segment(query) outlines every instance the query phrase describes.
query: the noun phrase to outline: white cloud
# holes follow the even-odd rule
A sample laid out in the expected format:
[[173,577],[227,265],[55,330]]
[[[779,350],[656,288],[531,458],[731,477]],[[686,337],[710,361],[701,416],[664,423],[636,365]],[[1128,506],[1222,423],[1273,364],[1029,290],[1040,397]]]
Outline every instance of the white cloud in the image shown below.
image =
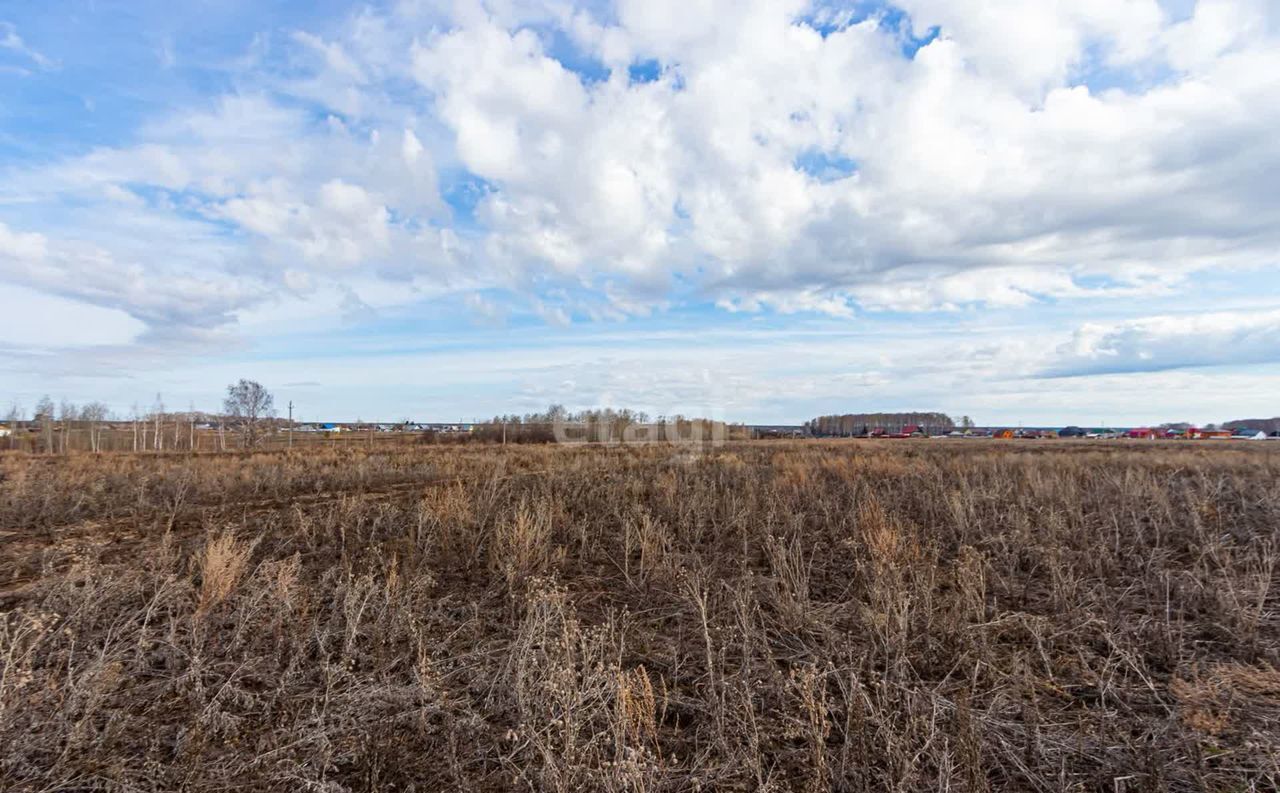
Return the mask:
[[1140,62],[1154,55],[1164,16],[1156,0],[1044,0],[1032,4],[1015,0],[989,0],[979,3],[957,3],[944,0],[902,0],[901,7],[909,14],[916,35],[938,25],[948,39],[955,42],[960,54],[978,74],[1036,99],[1046,88],[1059,86],[1083,65],[1092,48],[1101,51],[1104,64],[1124,66]]
[[27,44],[18,33],[16,27],[8,22],[0,21],[0,50],[11,52],[43,70],[55,68],[55,62]]
[[504,326],[509,313],[505,307],[496,303],[491,299],[479,293],[470,293],[465,298],[465,303],[474,316],[476,321],[482,324],[497,327]]
[[1113,373],[1148,372],[1193,367],[1280,363],[1280,310],[1247,312],[1217,312],[1187,315],[1156,316],[1117,323],[1088,323],[1078,329],[1070,342],[1058,347],[1052,361],[1043,371],[1045,376],[1062,377]]
[[676,155],[656,92],[651,102],[617,82],[590,92],[575,75],[543,52],[538,38],[528,29],[511,33],[484,22],[473,29],[456,30],[433,38],[414,50],[413,71],[419,81],[436,94],[442,117],[455,132],[460,160],[472,172],[502,187],[484,200],[479,212],[494,233],[492,252],[503,259],[545,264],[569,274],[585,267],[648,275],[654,261],[668,250],[667,226],[673,216],[676,194],[667,156]]
[[554,327],[476,330],[463,342],[455,330],[420,338],[409,349],[401,336],[364,337],[351,346],[342,327],[319,339],[308,337],[308,355],[299,358],[207,357],[170,362],[145,383],[184,403],[191,383],[207,384],[197,404],[235,377],[252,376],[276,389],[282,384],[317,380],[328,384],[322,393],[309,393],[303,402],[307,415],[326,418],[387,417],[408,412],[417,418],[471,417],[544,408],[551,401],[577,406],[626,405],[658,414],[717,415],[736,420],[768,422],[796,421],[834,411],[920,408],[970,415],[982,423],[1135,425],[1162,420],[1220,421],[1272,409],[1277,364],[1240,371],[1183,370],[1061,379],[1030,376],[1064,335],[1025,327],[1015,329],[968,327],[961,332],[925,332],[862,321],[855,325],[792,326],[788,329],[701,329],[694,333],[631,328],[588,334]]
[[[943,4],[922,0],[907,4],[915,31],[938,24],[943,35],[909,61],[899,53],[895,34],[870,21],[824,36],[798,19],[801,3],[680,3],[678,13],[660,4],[620,2],[615,26],[600,25],[579,12],[566,24],[571,35],[616,67],[607,81],[587,84],[550,57],[529,28],[510,33],[491,18],[473,15],[415,50],[414,75],[435,93],[465,165],[497,186],[484,202],[492,252],[564,273],[609,273],[654,283],[672,275],[695,276],[727,305],[781,305],[775,297],[833,293],[823,304],[842,312],[845,295],[873,307],[945,308],[957,301],[1012,305],[1037,299],[1125,294],[1125,289],[1089,290],[1078,283],[1100,277],[1121,287],[1176,282],[1188,273],[1215,267],[1272,267],[1278,204],[1267,197],[1280,150],[1266,130],[1280,121],[1280,90],[1265,76],[1280,69],[1276,39],[1258,23],[1170,82],[1146,90],[1095,92],[1074,81],[1088,68],[1155,70],[1179,27],[1153,2]],[[796,168],[796,159],[812,151],[846,159],[857,172],[844,179],[816,178]],[[661,58],[666,70],[656,83],[628,84],[625,61]],[[938,299],[889,299],[883,283],[905,281],[924,272],[930,283],[912,291]]]
[[[693,303],[731,313],[822,314],[853,325],[881,312],[1028,312],[1057,303],[1077,305],[1083,319],[1128,300],[1172,300],[1211,276],[1275,274],[1280,243],[1280,28],[1269,0],[1204,0],[1178,16],[1154,0],[902,1],[906,21],[852,4],[767,0],[629,0],[578,7],[558,2],[495,0],[485,3],[405,3],[357,12],[343,23],[265,35],[227,75],[235,90],[183,105],[134,129],[125,141],[7,170],[0,176],[0,275],[9,283],[127,313],[158,335],[260,323],[276,309],[309,323],[317,312],[364,319],[425,294],[456,292],[481,320],[534,313],[551,325],[640,318]],[[983,364],[982,349],[1015,357],[1023,371],[1098,372],[1202,362],[1272,360],[1260,331],[1201,328],[1214,343],[1197,352],[1157,320],[1108,321],[1082,328],[1074,347],[1051,355],[1067,331],[1044,322],[1011,339],[988,338],[948,355],[990,378],[1008,378],[1007,367]],[[0,26],[0,46],[24,54],[29,49],[10,26]],[[903,47],[936,25],[939,36],[909,56]],[[632,80],[628,68],[641,64],[657,79]],[[942,364],[917,376],[950,378]],[[850,362],[875,373],[882,362]],[[930,357],[907,345],[912,362]]]
[[[604,23],[585,10],[528,2],[453,9],[453,25],[406,6],[388,16],[363,10],[339,36],[291,33],[297,54],[288,79],[251,60],[245,77],[341,113],[318,125],[311,114],[258,92],[227,96],[208,109],[149,124],[136,146],[102,150],[20,178],[10,194],[62,196],[90,189],[116,193],[136,183],[196,194],[196,211],[237,226],[255,240],[253,253],[268,267],[369,268],[398,275],[455,267],[461,259],[496,286],[526,289],[542,275],[601,290],[620,304],[665,303],[664,286],[679,278],[726,306],[849,313],[851,306],[925,311],[963,304],[1021,305],[1041,299],[1116,296],[1138,286],[1169,285],[1208,267],[1270,268],[1280,235],[1280,208],[1268,186],[1280,162],[1280,90],[1265,76],[1280,69],[1272,21],[1262,0],[1206,0],[1176,23],[1152,0],[970,4],[910,0],[904,4],[914,36],[936,25],[942,34],[910,60],[900,52],[900,35],[880,16],[822,34],[802,18],[811,8],[799,0],[668,4],[622,0]],[[453,160],[488,185],[475,210],[480,232],[447,238],[436,164]],[[1180,70],[1176,78],[1151,88],[1098,93],[1076,83],[1086,67],[1151,70],[1163,59]],[[527,23],[557,28],[613,69],[607,80],[589,81],[549,54],[545,37]],[[658,80],[632,84],[626,66],[651,57],[662,62]],[[427,105],[392,85],[408,76],[429,93]],[[796,164],[809,155],[847,165],[809,173]],[[1101,278],[1108,290],[1080,286]]]
[[137,262],[120,261],[107,251],[84,243],[51,240],[38,233],[15,232],[0,222],[0,280],[28,288],[110,309],[119,310],[145,323],[152,329],[184,330],[213,328],[226,323],[235,309],[266,299],[265,290],[253,282],[229,277],[209,278],[198,273],[175,271],[157,273]]
[[387,208],[362,187],[337,179],[323,183],[309,201],[291,198],[282,185],[267,185],[265,190],[251,196],[230,199],[211,211],[266,239],[271,244],[289,246],[307,262],[323,267],[348,267],[380,261],[390,248],[391,232]]
[[[56,164],[17,170],[0,187],[0,207],[44,207],[38,215],[48,233],[42,234],[0,224],[11,277],[30,286],[89,299],[126,311],[157,329],[179,331],[184,327],[211,327],[231,322],[236,311],[270,298],[280,284],[296,291],[308,272],[325,275],[337,270],[383,273],[403,281],[425,273],[437,279],[456,270],[448,232],[431,228],[426,222],[442,211],[432,158],[410,128],[354,134],[340,124],[308,121],[306,114],[260,95],[226,96],[210,109],[179,115],[148,125],[136,146],[99,149]],[[56,253],[46,258],[56,269],[34,267],[35,250],[52,238],[60,239]],[[167,309],[162,295],[175,301]]]
[[44,259],[48,251],[47,241],[43,235],[35,233],[15,231],[0,223],[0,256],[11,261],[38,261]]
[[128,345],[147,329],[144,324],[118,309],[109,309],[82,302],[54,296],[12,284],[4,284],[0,289],[3,294],[5,321],[0,324],[0,346],[12,346],[32,350],[51,350],[68,347],[92,347],[106,345]]
[[1214,61],[1228,54],[1245,50],[1252,44],[1265,43],[1269,34],[1274,36],[1276,24],[1280,24],[1275,5],[1264,0],[1201,0],[1195,4],[1191,17],[1172,26],[1162,36],[1168,60],[1174,67],[1189,71],[1201,70],[1212,66]]

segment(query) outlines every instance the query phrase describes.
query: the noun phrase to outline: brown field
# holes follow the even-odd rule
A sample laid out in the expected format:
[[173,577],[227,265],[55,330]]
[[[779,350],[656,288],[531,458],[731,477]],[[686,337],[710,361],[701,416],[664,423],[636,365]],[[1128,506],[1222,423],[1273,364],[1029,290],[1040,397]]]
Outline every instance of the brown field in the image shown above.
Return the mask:
[[405,446],[218,455],[0,456],[0,790],[436,790],[681,791],[1276,790],[1280,773],[1280,445],[955,442],[742,442],[696,456],[667,447]]

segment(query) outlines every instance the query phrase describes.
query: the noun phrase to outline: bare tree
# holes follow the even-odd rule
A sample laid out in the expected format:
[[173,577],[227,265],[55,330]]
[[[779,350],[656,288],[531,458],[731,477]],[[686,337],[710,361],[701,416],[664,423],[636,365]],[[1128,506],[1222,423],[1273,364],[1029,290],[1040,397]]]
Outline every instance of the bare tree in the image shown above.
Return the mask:
[[39,423],[44,439],[45,453],[53,453],[53,425],[55,406],[49,395],[45,395],[36,403],[34,418]]
[[154,448],[158,451],[163,450],[162,420],[165,410],[165,406],[163,402],[161,394],[157,393],[155,402],[152,409],[154,424]]
[[260,422],[264,419],[271,417],[274,402],[273,397],[267,389],[255,381],[241,379],[238,383],[228,386],[227,395],[224,401],[224,412],[240,425],[245,441],[245,446],[252,446],[257,442]]
[[65,454],[68,450],[68,443],[71,430],[71,424],[76,418],[78,414],[76,406],[72,403],[62,399],[59,408],[59,419],[61,426],[60,446],[61,452]]
[[85,405],[81,408],[80,415],[81,420],[89,424],[89,431],[90,447],[93,452],[99,452],[101,444],[100,425],[107,418],[109,411],[108,407],[100,402],[93,402]]
[[[132,406],[131,411],[133,438],[133,452],[139,451],[139,433],[140,409],[136,401]],[[142,446],[145,447],[145,436],[142,441]]]
[[5,419],[7,425],[9,429],[8,442],[9,448],[12,449],[16,447],[18,434],[18,424],[23,421],[24,411],[22,407],[15,402],[11,404],[10,408]]

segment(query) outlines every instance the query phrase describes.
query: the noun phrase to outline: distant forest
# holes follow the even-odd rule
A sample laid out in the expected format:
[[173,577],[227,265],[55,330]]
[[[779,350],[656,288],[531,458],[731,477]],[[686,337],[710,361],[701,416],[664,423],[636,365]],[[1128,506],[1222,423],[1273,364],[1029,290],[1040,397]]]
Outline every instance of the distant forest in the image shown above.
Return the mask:
[[1222,424],[1223,428],[1232,430],[1243,429],[1251,429],[1263,431],[1269,433],[1280,431],[1280,416],[1268,419],[1246,419],[1229,421]]
[[[893,434],[900,432],[907,426],[915,425],[931,435],[948,433],[956,428],[956,424],[948,415],[938,412],[909,412],[905,413],[881,413],[836,415],[819,417],[807,422],[806,426],[813,435],[821,437],[847,437],[868,434],[879,428]],[[967,417],[960,422],[964,426],[972,426]]]
[[557,440],[557,426],[563,437],[578,442],[613,443],[631,440],[640,442],[684,440],[742,440],[750,437],[745,426],[706,419],[680,416],[660,416],[655,419],[641,411],[608,408],[592,410],[569,411],[561,405],[551,405],[545,413],[497,416],[473,426],[471,437],[483,441],[519,443],[549,443]]

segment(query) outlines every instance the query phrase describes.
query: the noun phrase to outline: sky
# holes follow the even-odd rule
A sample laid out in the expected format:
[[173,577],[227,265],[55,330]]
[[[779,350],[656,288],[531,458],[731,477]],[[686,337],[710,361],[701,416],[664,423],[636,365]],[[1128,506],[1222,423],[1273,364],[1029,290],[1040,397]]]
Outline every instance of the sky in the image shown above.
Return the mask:
[[795,423],[829,413],[935,409],[990,425],[1135,424],[1280,416],[1280,0],[812,0],[392,0],[364,3],[269,0],[0,0],[0,405],[31,409],[40,397],[104,402],[123,415],[160,397],[170,409],[217,409],[228,382],[255,378],[304,419],[453,421],[543,408],[613,406],[758,423]]

